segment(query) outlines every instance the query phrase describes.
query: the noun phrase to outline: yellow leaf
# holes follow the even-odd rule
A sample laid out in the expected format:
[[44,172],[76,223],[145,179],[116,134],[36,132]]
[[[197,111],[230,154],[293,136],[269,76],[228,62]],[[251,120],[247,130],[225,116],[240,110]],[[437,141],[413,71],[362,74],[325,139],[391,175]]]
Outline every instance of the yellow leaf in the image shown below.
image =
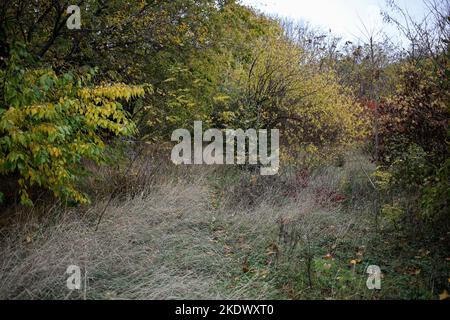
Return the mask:
[[449,294],[447,290],[444,290],[442,294],[439,295],[439,299],[442,300],[446,300],[450,297]]
[[361,260],[359,259],[354,259],[350,261],[350,264],[355,265],[361,263]]

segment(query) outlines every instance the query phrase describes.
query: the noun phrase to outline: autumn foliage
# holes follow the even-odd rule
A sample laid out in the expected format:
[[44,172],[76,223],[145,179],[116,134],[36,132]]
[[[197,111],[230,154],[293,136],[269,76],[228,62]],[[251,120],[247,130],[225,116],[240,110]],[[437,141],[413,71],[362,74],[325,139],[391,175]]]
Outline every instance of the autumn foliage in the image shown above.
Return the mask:
[[117,136],[130,136],[137,131],[134,124],[120,102],[144,96],[144,87],[116,84],[90,87],[87,83],[92,74],[76,78],[72,73],[58,75],[51,69],[23,69],[20,64],[28,55],[19,45],[13,49],[12,54],[2,75],[4,82],[5,108],[0,108],[0,174],[5,175],[18,174],[18,182],[20,189],[21,204],[32,204],[28,191],[33,185],[49,189],[57,196],[83,203],[87,201],[87,197],[78,191],[76,185],[82,165],[82,159],[89,159],[100,163],[104,158],[104,133],[108,132]]

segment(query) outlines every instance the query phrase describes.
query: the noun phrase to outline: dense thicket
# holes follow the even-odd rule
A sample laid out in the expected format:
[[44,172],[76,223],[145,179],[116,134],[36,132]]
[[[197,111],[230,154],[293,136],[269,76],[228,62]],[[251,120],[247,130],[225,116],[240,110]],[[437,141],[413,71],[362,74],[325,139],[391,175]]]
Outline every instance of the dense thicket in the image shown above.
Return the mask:
[[[429,23],[408,22],[407,28],[386,13],[386,20],[395,24],[411,39],[411,50],[402,52],[387,42],[374,41],[371,36],[365,44],[341,43],[340,39],[308,27],[266,17],[234,1],[196,0],[174,0],[112,1],[87,0],[74,3],[62,0],[31,1],[25,0],[4,0],[0,6],[0,173],[5,182],[0,198],[11,197],[19,191],[22,203],[32,204],[28,190],[38,187],[51,190],[56,196],[81,202],[88,200],[77,188],[84,160],[105,161],[105,145],[115,136],[161,144],[168,143],[173,129],[192,127],[194,120],[202,120],[205,127],[230,128],[280,128],[282,133],[283,160],[308,165],[318,160],[329,160],[356,142],[366,142],[380,168],[377,177],[381,192],[385,192],[387,200],[381,211],[398,219],[422,216],[429,220],[442,220],[448,213],[448,194],[449,32],[448,3],[430,2]],[[67,7],[76,3],[81,9],[81,30],[71,30],[66,27]],[[400,11],[393,1],[389,3],[394,11]]]
[[385,20],[395,25],[411,43],[407,50],[397,50],[384,41],[374,42],[372,36],[364,46],[347,46],[351,50],[338,61],[338,71],[343,82],[351,88],[366,106],[372,117],[373,131],[372,147],[374,159],[380,166],[376,174],[382,197],[382,213],[396,223],[411,226],[415,228],[430,224],[444,230],[448,230],[450,189],[449,164],[450,149],[449,140],[450,98],[449,94],[450,74],[450,1],[425,1],[428,11],[424,20],[415,20],[393,1],[388,1],[390,12],[384,13]]
[[243,128],[279,128],[283,130],[284,144],[299,153],[315,153],[327,149],[321,155],[332,155],[332,150],[351,143],[365,135],[362,109],[339,83],[334,72],[310,61],[311,50],[288,38],[278,21],[263,16],[233,1],[194,0],[186,1],[80,1],[82,29],[70,31],[66,26],[68,1],[32,1],[6,0],[1,5],[0,40],[2,61],[1,150],[0,173],[18,178],[23,202],[31,203],[26,190],[35,184],[50,189],[58,196],[63,195],[78,201],[86,199],[76,191],[77,172],[84,157],[101,161],[104,143],[111,135],[104,131],[159,143],[168,142],[172,131],[182,127],[191,128],[194,120],[202,120],[205,126]]

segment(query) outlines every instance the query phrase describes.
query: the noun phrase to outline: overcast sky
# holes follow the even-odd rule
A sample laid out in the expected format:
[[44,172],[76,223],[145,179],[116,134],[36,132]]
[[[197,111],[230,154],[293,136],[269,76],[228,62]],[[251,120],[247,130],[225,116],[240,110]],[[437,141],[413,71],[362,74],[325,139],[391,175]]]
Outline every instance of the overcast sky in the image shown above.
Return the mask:
[[[297,20],[307,21],[315,26],[319,26],[326,31],[330,29],[334,34],[338,34],[344,37],[344,39],[353,41],[363,36],[364,31],[363,22],[367,29],[377,31],[382,28],[389,36],[398,38],[398,34],[393,26],[386,26],[383,22],[380,11],[386,8],[385,0],[241,0],[241,3],[252,6],[266,13],[284,17],[288,17]],[[422,0],[397,0],[397,3],[408,10],[411,15],[418,18],[423,18],[425,11],[425,6]]]

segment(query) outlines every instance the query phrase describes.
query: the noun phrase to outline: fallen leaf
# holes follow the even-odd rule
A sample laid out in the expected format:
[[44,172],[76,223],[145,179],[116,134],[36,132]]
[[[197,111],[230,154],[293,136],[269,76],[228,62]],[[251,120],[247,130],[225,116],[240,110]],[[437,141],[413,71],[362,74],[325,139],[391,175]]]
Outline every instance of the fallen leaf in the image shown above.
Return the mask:
[[231,254],[233,251],[231,247],[227,245],[223,245],[225,246],[223,247],[226,254]]
[[361,259],[354,259],[350,261],[350,264],[355,265],[361,263]]
[[269,246],[266,251],[266,255],[271,256],[277,254],[279,251],[279,249],[277,245],[275,244],[273,244]]
[[244,273],[248,273],[250,270],[250,268],[248,262],[248,258],[246,257],[244,261],[242,266],[242,270]]
[[285,291],[290,298],[294,300],[297,298],[297,297],[295,293],[294,287],[293,287],[292,283],[288,283],[283,286],[283,291]]
[[447,290],[444,290],[442,294],[439,295],[439,299],[442,300],[447,300],[450,296]]

